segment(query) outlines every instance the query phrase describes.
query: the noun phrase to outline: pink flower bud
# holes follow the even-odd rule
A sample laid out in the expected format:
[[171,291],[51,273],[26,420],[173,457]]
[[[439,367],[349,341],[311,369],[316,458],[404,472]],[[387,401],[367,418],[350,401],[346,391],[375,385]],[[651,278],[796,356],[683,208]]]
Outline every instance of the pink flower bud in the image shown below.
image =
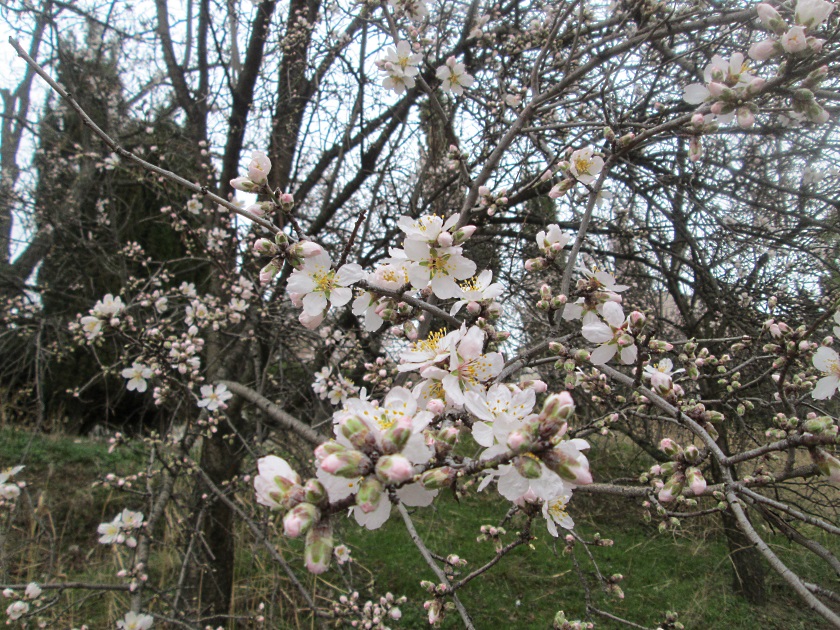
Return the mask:
[[279,270],[273,263],[269,263],[269,264],[262,268],[259,275],[259,279],[262,284],[266,284],[272,281],[272,280]]
[[425,488],[430,490],[439,489],[450,485],[455,477],[455,471],[451,468],[445,467],[428,470],[420,476],[419,483]]
[[514,451],[518,451],[527,450],[533,443],[530,433],[522,429],[518,429],[510,433],[507,440],[507,446]]
[[261,238],[256,240],[253,246],[253,251],[255,255],[273,255],[276,251],[276,247],[274,243],[269,240],[265,238]]
[[347,450],[340,453],[334,453],[329,455],[322,460],[320,464],[321,469],[330,474],[348,478],[354,478],[366,473],[370,468],[370,462],[364,454],[358,451],[352,450]]
[[266,182],[268,173],[271,169],[271,163],[265,153],[260,151],[255,151],[250,162],[248,176],[253,183],[258,184],[262,184]]
[[665,438],[660,441],[659,448],[663,452],[670,457],[674,457],[676,455],[681,451],[681,447],[674,440],[670,438]]
[[383,488],[381,483],[374,477],[366,477],[362,482],[356,495],[356,505],[366,514],[372,512],[378,507],[380,500],[389,500],[382,497]]
[[396,454],[394,455],[386,455],[379,458],[376,465],[376,473],[378,478],[387,485],[393,485],[402,483],[412,478],[413,474],[413,464],[404,456]]
[[466,225],[458,230],[453,237],[453,244],[458,245],[464,242],[470,238],[476,231],[477,227],[473,225]]
[[707,484],[700,470],[695,467],[691,467],[686,470],[686,481],[688,482],[690,490],[695,496],[700,495],[705,491]]
[[306,538],[304,556],[305,565],[308,571],[314,574],[320,574],[325,572],[329,568],[333,547],[333,540],[332,531],[329,521],[325,520],[309,531]]
[[295,538],[306,532],[320,517],[320,512],[315,506],[309,503],[300,503],[290,510],[284,517],[283,522],[285,535]]
[[293,255],[304,258],[307,258],[317,256],[323,253],[324,251],[322,247],[316,243],[304,240],[299,242],[293,246]]
[[445,404],[443,400],[439,399],[431,399],[426,406],[426,410],[436,415],[442,414],[445,409]]
[[230,184],[234,189],[249,193],[254,192],[258,190],[260,186],[256,184],[246,177],[241,177],[230,180]]
[[738,109],[737,114],[737,121],[739,126],[743,129],[749,129],[754,125],[755,121],[755,117],[753,113],[749,107],[745,106]]
[[453,242],[453,237],[451,233],[444,231],[439,234],[437,240],[438,244],[442,247],[448,247],[452,246]]
[[763,25],[772,29],[774,28],[774,22],[782,20],[781,16],[774,7],[766,3],[761,3],[756,6],[756,8],[759,18]]
[[291,206],[294,204],[294,200],[293,196],[289,193],[282,193],[279,198],[280,202],[285,206]]

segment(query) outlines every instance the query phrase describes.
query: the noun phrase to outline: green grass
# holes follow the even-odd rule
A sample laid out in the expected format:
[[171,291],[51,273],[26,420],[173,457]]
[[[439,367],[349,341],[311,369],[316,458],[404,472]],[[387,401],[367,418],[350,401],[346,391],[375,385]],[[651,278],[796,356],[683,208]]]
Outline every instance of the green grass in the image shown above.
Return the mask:
[[[594,571],[584,552],[578,547],[577,557],[584,575],[588,577],[595,607],[651,628],[664,620],[665,610],[677,611],[686,628],[717,628],[808,629],[824,627],[819,618],[804,611],[799,600],[774,573],[768,577],[770,604],[756,608],[731,592],[732,575],[725,541],[715,535],[705,538],[686,532],[659,534],[656,528],[642,524],[640,510],[629,502],[619,505],[622,514],[596,525],[584,514],[576,513],[580,535],[590,540],[596,531],[616,542],[612,547],[590,547],[603,575],[623,574],[624,600],[601,592],[593,578]],[[570,556],[563,553],[563,541],[555,542],[538,518],[533,533],[538,537],[531,545],[518,548],[482,577],[467,586],[461,593],[462,601],[474,617],[477,628],[508,627],[527,629],[548,629],[556,611],[565,610],[568,618],[585,617],[585,593]],[[421,627],[424,617],[420,605],[429,595],[418,586],[421,578],[437,582],[430,569],[422,561],[395,511],[386,526],[375,532],[362,532],[350,525],[346,535],[357,561],[377,576],[375,591],[408,596],[411,603],[404,607],[405,627]],[[454,552],[469,561],[463,573],[473,570],[494,556],[492,545],[475,541],[481,524],[496,524],[506,512],[506,505],[490,492],[485,496],[462,499],[460,507],[452,499],[441,497],[433,509],[421,510],[414,516],[416,527],[430,549],[442,557]],[[780,539],[773,538],[777,552],[790,564],[806,570],[814,580],[832,581],[831,572]],[[595,617],[598,628],[627,628],[622,624]],[[454,628],[462,626],[454,612],[443,627]],[[508,529],[507,540],[513,540],[516,520]]]

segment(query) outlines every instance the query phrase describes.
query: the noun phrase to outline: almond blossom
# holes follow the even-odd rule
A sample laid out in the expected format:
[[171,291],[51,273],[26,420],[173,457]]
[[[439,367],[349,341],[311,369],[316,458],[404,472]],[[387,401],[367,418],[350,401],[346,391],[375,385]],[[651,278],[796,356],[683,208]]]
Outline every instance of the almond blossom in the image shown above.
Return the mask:
[[414,371],[447,360],[452,350],[452,341],[460,339],[467,330],[464,329],[447,332],[443,330],[430,333],[426,340],[412,343],[409,348],[401,353],[402,364],[397,369],[401,372]]
[[[401,485],[414,475],[414,465],[426,463],[432,454],[422,433],[434,416],[429,411],[419,411],[417,402],[410,391],[401,387],[394,387],[379,405],[361,398],[348,399],[342,409],[334,415],[336,438],[321,445],[315,450],[319,466],[317,477],[327,491],[330,501],[335,502],[356,494],[356,504],[351,511],[359,524],[369,529],[377,529],[388,519],[391,509],[387,486],[397,485],[394,491],[399,500],[410,506],[428,506],[437,494],[416,483]],[[375,454],[376,467],[368,456]]]
[[537,246],[545,256],[551,259],[555,258],[565,247],[571,239],[570,235],[561,231],[559,225],[555,224],[551,224],[547,226],[547,230],[542,230],[537,233],[536,240]]
[[547,526],[549,533],[555,538],[559,536],[557,524],[566,529],[574,529],[574,522],[567,512],[566,507],[571,497],[571,492],[563,492],[550,499],[544,501],[542,510]]
[[123,619],[116,622],[117,626],[120,630],[147,630],[152,627],[154,619],[151,615],[141,614],[130,611],[126,613]]
[[139,362],[134,362],[132,367],[123,369],[121,374],[124,378],[129,379],[126,385],[127,391],[136,391],[140,393],[147,391],[147,379],[151,378],[154,373],[152,369]]
[[604,160],[599,156],[594,154],[594,149],[591,147],[575,150],[571,155],[569,162],[569,173],[576,179],[584,184],[588,184],[593,183],[602,170],[604,165]]
[[450,315],[456,315],[464,305],[467,305],[467,309],[470,314],[479,314],[481,307],[481,303],[489,303],[502,294],[504,290],[503,286],[498,283],[492,283],[492,271],[488,270],[484,270],[476,277],[461,283],[459,287],[461,291],[460,299],[455,302],[450,310]]
[[456,61],[455,57],[451,56],[446,61],[445,65],[438,67],[436,71],[436,77],[442,81],[441,88],[447,92],[451,92],[458,96],[462,95],[465,88],[471,87],[474,83],[474,78],[466,72],[465,65]]
[[430,285],[435,295],[442,299],[460,297],[461,290],[456,281],[465,280],[473,276],[476,270],[476,264],[462,255],[462,248],[458,246],[448,247],[431,247],[428,243],[407,238],[404,243],[404,250],[410,263],[409,270],[409,279],[413,287],[421,290]]
[[346,264],[337,270],[333,270],[330,258],[326,251],[317,255],[305,258],[302,266],[294,270],[286,287],[290,295],[295,294],[303,307],[301,321],[307,328],[315,328],[321,323],[330,306],[343,306],[352,299],[352,291],[349,287],[365,277],[362,268],[356,264]]
[[594,365],[600,365],[609,362],[616,353],[620,351],[620,357],[623,364],[632,364],[636,361],[637,351],[634,338],[627,332],[625,324],[626,320],[621,306],[615,302],[608,302],[603,305],[602,314],[606,323],[599,320],[597,316],[591,312],[584,316],[582,334],[587,340],[601,345],[592,352],[590,359]]
[[433,366],[426,367],[421,372],[422,378],[441,381],[441,385],[445,393],[447,402],[460,407],[465,403],[464,393],[470,391],[483,391],[483,384],[498,375],[504,366],[504,360],[501,354],[497,352],[482,354],[486,333],[477,326],[472,326],[461,339],[457,341],[453,338],[450,342],[451,346],[448,370]]
[[220,384],[215,386],[211,385],[205,385],[200,388],[202,398],[198,401],[198,406],[212,412],[218,409],[224,409],[228,406],[224,403],[233,396],[232,392],[228,391],[226,385]]

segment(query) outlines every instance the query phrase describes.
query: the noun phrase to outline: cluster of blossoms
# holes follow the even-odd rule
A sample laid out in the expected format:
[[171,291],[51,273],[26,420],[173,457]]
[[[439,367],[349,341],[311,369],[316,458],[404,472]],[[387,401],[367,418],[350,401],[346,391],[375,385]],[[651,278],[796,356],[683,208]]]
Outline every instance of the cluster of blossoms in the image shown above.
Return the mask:
[[404,604],[408,599],[404,597],[395,598],[393,594],[387,593],[376,601],[369,600],[360,604],[360,597],[358,592],[353,592],[348,595],[342,595],[333,605],[333,612],[336,617],[343,619],[351,627],[366,630],[390,630],[386,624],[390,621],[399,621],[403,614],[398,606]]
[[[696,135],[691,139],[690,158],[696,161],[702,153],[699,137],[700,133],[714,130],[716,122],[727,123],[737,116],[738,125],[745,129],[752,127],[759,109],[754,100],[765,87],[765,80],[752,74],[743,54],[739,52],[732,55],[728,61],[716,54],[704,70],[704,84],[697,83],[686,86],[683,100],[694,105],[708,103],[716,121],[698,112],[691,120]],[[774,35],[750,46],[748,56],[757,61],[765,61],[778,54],[796,57],[821,52],[824,41],[809,34],[820,27],[834,11],[834,4],[825,0],[799,0],[794,11],[795,26],[790,27],[774,7],[766,3],[757,4],[757,10],[760,22]],[[828,74],[828,68],[824,66],[811,72],[796,90],[792,90],[791,111],[786,118],[794,122],[806,120],[815,123],[826,123],[830,114],[815,100],[814,91]]]
[[[24,595],[25,599],[18,599],[7,607],[6,612],[8,619],[7,623],[18,620],[28,613],[30,609],[30,603],[38,604],[38,599],[42,593],[41,587],[37,583],[33,582],[25,587]],[[7,588],[3,592],[3,596],[8,599],[17,597],[15,591]]]
[[328,498],[326,490],[318,479],[310,479],[304,484],[301,478],[284,459],[274,456],[267,456],[258,461],[259,473],[254,479],[257,502],[274,510],[285,511],[283,522],[285,535],[293,538],[305,534],[305,563],[308,570],[316,574],[323,573],[329,566],[333,550],[333,542],[332,529],[327,519],[321,520],[321,511],[328,506]]
[[816,53],[821,52],[824,40],[811,36],[809,32],[816,30],[828,19],[835,7],[834,3],[823,0],[798,0],[794,13],[795,26],[790,27],[774,7],[766,3],[760,3],[756,7],[760,21],[774,35],[753,45],[749,50],[749,55],[753,60],[764,61],[775,55],[784,53],[792,55],[807,53]]
[[391,47],[387,49],[385,58],[377,61],[376,64],[380,72],[384,75],[383,86],[387,89],[394,90],[397,94],[401,94],[406,90],[415,87],[415,78],[419,73],[419,66],[423,58],[421,54],[413,53],[409,41],[402,40],[397,42],[396,48]]
[[0,472],[0,508],[7,504],[13,505],[15,500],[20,496],[21,489],[25,487],[26,483],[22,481],[15,482],[10,479],[18,474],[25,466],[17,466],[5,469]]
[[89,341],[96,339],[101,334],[104,323],[109,323],[113,326],[119,325],[119,320],[118,315],[124,308],[124,304],[119,296],[115,297],[111,294],[106,294],[102,300],[96,302],[95,306],[89,311],[89,315],[78,318],[81,330]]
[[349,379],[339,373],[333,374],[333,368],[329,366],[325,366],[320,371],[315,373],[312,387],[315,393],[323,400],[329,399],[330,403],[334,405],[340,404],[349,397],[358,394],[359,388]]
[[[593,365],[606,364],[618,353],[622,364],[634,364],[638,355],[636,339],[647,321],[644,314],[636,310],[626,317],[620,304],[622,300],[620,293],[626,290],[629,286],[618,284],[612,275],[604,271],[594,271],[582,266],[579,271],[583,277],[578,282],[576,288],[578,296],[574,302],[569,302],[566,295],[553,296],[551,287],[546,284],[541,286],[537,308],[544,311],[562,310],[564,319],[569,320],[583,319],[582,336],[589,341],[600,345],[591,353],[590,360]],[[524,267],[529,271],[540,271],[555,262],[568,243],[571,237],[561,231],[558,225],[554,224],[537,234],[536,243],[543,256],[527,260]]]
[[743,128],[750,128],[755,123],[755,115],[759,110],[753,100],[761,91],[765,84],[765,80],[750,73],[743,53],[735,53],[727,60],[718,55],[714,55],[704,71],[704,84],[697,83],[686,86],[684,93],[684,99],[687,103],[695,105],[711,102],[710,112],[715,115],[720,123],[730,123],[737,115],[737,123]]
[[124,544],[130,548],[136,547],[137,541],[134,536],[134,532],[143,526],[144,515],[140,512],[135,512],[125,509],[111,521],[102,523],[98,526],[97,531],[100,536],[99,543],[104,544]]
[[[653,478],[654,487],[658,490],[658,500],[664,503],[671,502],[681,495],[686,485],[694,495],[701,495],[705,490],[707,485],[699,466],[707,456],[693,444],[683,448],[672,439],[666,438],[660,441],[659,447],[672,461],[652,467],[648,475]],[[649,477],[645,476],[645,480]]]

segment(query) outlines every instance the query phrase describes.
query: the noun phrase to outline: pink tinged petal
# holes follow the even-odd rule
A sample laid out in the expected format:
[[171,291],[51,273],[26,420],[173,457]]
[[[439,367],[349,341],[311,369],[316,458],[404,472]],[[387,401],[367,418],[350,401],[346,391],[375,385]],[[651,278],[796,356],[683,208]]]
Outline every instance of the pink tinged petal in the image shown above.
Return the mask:
[[611,360],[617,351],[617,346],[614,344],[606,344],[598,347],[591,353],[590,360],[593,365],[601,365],[605,364]]
[[335,280],[338,285],[345,287],[360,281],[364,279],[365,273],[361,266],[357,264],[345,264],[336,272]]
[[596,322],[589,324],[585,324],[582,329],[582,334],[584,338],[593,343],[606,343],[612,340],[614,336],[610,327],[601,322]]
[[340,307],[348,303],[352,298],[352,289],[344,287],[335,287],[330,294],[330,301],[333,306]]
[[465,359],[472,359],[481,355],[486,335],[484,331],[477,326],[473,326],[468,331],[458,345],[458,354]]
[[502,496],[511,501],[515,501],[524,495],[528,490],[529,484],[527,480],[521,476],[510,466],[508,471],[500,476],[498,482],[498,491]]
[[703,103],[710,95],[709,90],[703,85],[698,83],[696,84],[691,84],[685,87],[683,98],[687,103],[695,105]]
[[838,364],[840,364],[840,356],[836,351],[829,347],[825,346],[821,346],[814,355],[813,360],[813,365],[822,372],[833,372]]
[[484,447],[491,447],[495,442],[493,428],[485,422],[477,422],[473,424],[472,431],[473,437],[478,444]]
[[602,315],[604,318],[612,327],[617,328],[623,324],[625,320],[625,316],[622,307],[616,302],[610,301],[605,303],[602,309]]
[[328,302],[324,294],[319,292],[315,293],[309,293],[304,296],[302,302],[304,311],[307,315],[314,316],[321,314],[328,307]]
[[438,493],[438,490],[431,491],[424,488],[419,483],[413,483],[400,488],[396,492],[397,496],[405,505],[413,507],[425,507],[431,504]]
[[352,508],[354,516],[358,524],[370,530],[378,529],[387,521],[390,515],[391,508],[391,504],[387,497],[383,495],[380,499],[376,509],[366,514],[357,505]]
[[455,277],[451,276],[442,276],[438,275],[431,279],[431,284],[434,294],[439,298],[443,299],[460,297],[461,290],[455,281]]
[[637,358],[637,347],[634,343],[634,345],[623,348],[620,355],[622,363],[626,365],[631,365],[635,363]]
[[301,324],[309,330],[313,330],[319,326],[323,321],[325,317],[324,313],[320,313],[316,315],[311,315],[303,311],[298,318]]
[[819,400],[827,399],[834,395],[834,394],[840,385],[840,377],[833,375],[826,376],[818,380],[812,394],[812,398]]

